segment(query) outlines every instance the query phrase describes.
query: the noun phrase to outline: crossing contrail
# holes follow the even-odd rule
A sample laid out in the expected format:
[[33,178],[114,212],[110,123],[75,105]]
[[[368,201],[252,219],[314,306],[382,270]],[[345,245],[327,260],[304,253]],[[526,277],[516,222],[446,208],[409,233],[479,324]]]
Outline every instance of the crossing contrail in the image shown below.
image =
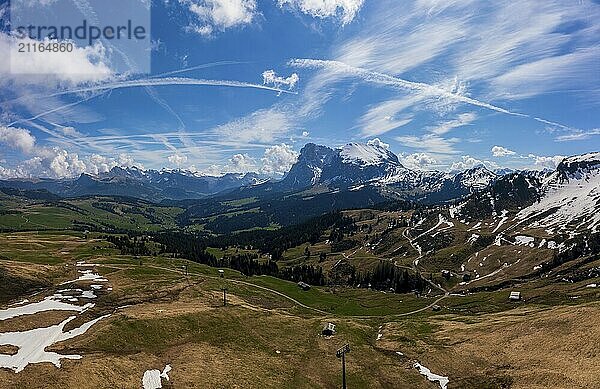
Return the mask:
[[43,98],[88,92],[102,92],[92,96],[38,114],[30,118],[17,120],[11,123],[11,125],[27,120],[33,120],[89,100],[111,90],[127,88],[158,86],[189,85],[194,86],[219,86],[239,88],[249,88],[265,90],[281,93],[292,94],[297,94],[297,92],[282,89],[259,84],[238,81],[186,78],[169,77],[165,78],[150,78],[112,82],[65,90],[46,95],[35,95],[23,96],[10,102],[14,102],[26,97],[31,98]]
[[93,92],[105,90],[109,90],[138,87],[155,86],[190,85],[205,86],[218,86],[242,88],[249,88],[273,91],[279,93],[297,94],[297,92],[290,91],[274,87],[270,87],[265,85],[238,81],[226,80],[197,79],[192,78],[167,77],[165,78],[150,78],[112,82],[71,89],[58,92],[48,95],[48,97],[87,92]]
[[514,116],[529,118],[538,122],[558,127],[569,130],[574,130],[575,128],[527,114],[515,112],[489,103],[447,91],[442,88],[426,83],[410,81],[390,75],[348,65],[342,62],[331,60],[305,59],[293,59],[288,64],[293,67],[314,69],[319,68],[329,69],[341,73],[360,78],[366,81],[378,84],[391,86],[402,89],[421,92],[429,95],[453,100],[495,111],[501,113]]

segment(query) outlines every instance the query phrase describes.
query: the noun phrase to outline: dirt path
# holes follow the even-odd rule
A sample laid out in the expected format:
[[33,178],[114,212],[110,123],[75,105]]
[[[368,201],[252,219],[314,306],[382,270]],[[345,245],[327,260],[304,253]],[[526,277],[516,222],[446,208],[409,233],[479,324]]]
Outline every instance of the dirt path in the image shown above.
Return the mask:
[[[413,315],[430,309],[441,301],[449,296],[448,291],[442,296],[438,298],[428,305],[412,311],[398,314],[384,315],[337,315],[334,313],[315,308],[305,304],[292,297],[274,289],[241,280],[227,279],[227,281],[234,283],[251,287],[269,292],[284,298],[293,303],[303,308],[328,316],[334,316],[346,318],[369,319],[367,318],[390,317],[401,317]],[[145,265],[149,267],[170,272],[185,275],[183,270],[176,269],[153,265]],[[188,275],[208,278],[213,279],[222,279],[218,276],[212,276],[200,273],[192,272],[188,271]],[[99,266],[123,269],[131,268],[134,266],[111,265],[108,264]]]

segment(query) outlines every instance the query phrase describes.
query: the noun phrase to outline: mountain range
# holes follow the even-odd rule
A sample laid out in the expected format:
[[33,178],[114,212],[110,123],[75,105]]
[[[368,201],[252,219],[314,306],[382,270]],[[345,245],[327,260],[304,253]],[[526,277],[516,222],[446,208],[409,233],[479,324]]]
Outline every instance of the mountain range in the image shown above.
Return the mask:
[[[273,180],[254,173],[230,173],[220,176],[209,176],[182,170],[142,170],[135,167],[129,168],[114,167],[109,171],[95,175],[83,174],[76,179],[66,180],[41,179],[0,181],[0,187],[24,190],[46,190],[52,194],[64,197],[74,197],[100,195],[132,197],[156,202],[181,203],[201,213],[194,216],[205,216],[208,209],[214,208],[213,201],[233,201],[251,197],[263,202],[262,208],[268,210],[291,208],[306,206],[309,216],[330,209],[361,207],[392,200],[403,200],[425,204],[460,203],[457,207],[467,217],[481,217],[526,208],[539,201],[538,210],[520,211],[519,218],[543,224],[563,224],[581,220],[571,218],[572,213],[592,212],[598,204],[600,152],[565,158],[554,171],[492,172],[482,165],[460,172],[449,172],[410,169],[402,165],[398,157],[383,145],[371,142],[365,144],[351,142],[338,149],[309,143],[302,148],[297,161],[281,180]],[[549,217],[548,209],[558,208],[558,217]],[[291,213],[277,223],[300,216]],[[597,225],[600,217],[594,216],[593,228]],[[579,204],[574,198],[586,198]]]
[[91,195],[113,195],[134,197],[152,201],[194,199],[203,198],[242,188],[259,187],[266,192],[295,192],[314,187],[325,187],[331,190],[342,190],[355,191],[367,186],[376,187],[392,196],[428,202],[446,201],[461,197],[487,186],[500,176],[482,166],[456,173],[408,169],[401,164],[397,156],[386,148],[378,144],[349,143],[341,148],[333,148],[309,143],[302,148],[298,160],[279,182],[255,173],[230,173],[220,176],[209,176],[182,170],[142,170],[135,167],[128,168],[114,167],[109,171],[96,175],[82,174],[79,178],[68,180],[38,179],[0,180],[0,186],[31,190],[42,189],[63,197],[73,197]]

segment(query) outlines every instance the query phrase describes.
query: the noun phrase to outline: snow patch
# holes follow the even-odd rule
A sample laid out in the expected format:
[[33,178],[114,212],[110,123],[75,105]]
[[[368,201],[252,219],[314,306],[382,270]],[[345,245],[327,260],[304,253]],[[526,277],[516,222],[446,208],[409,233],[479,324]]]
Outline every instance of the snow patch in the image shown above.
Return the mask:
[[34,314],[40,312],[55,310],[66,311],[71,311],[82,312],[94,306],[94,304],[90,303],[80,306],[60,301],[63,297],[59,298],[50,295],[43,300],[25,305],[8,308],[0,311],[0,320],[5,320],[25,315]]
[[167,364],[162,372],[156,369],[150,370],[145,370],[142,380],[142,384],[144,389],[157,389],[162,388],[162,380],[163,378],[169,381],[168,373],[172,370],[171,366]]
[[71,316],[59,324],[53,326],[42,328],[38,328],[21,332],[9,332],[0,334],[0,345],[11,345],[19,348],[18,352],[14,355],[0,354],[0,367],[12,369],[16,373],[21,372],[27,365],[44,362],[52,362],[56,367],[60,367],[60,359],[80,359],[81,355],[64,355],[53,352],[46,352],[45,349],[56,343],[77,337],[83,334],[96,323],[111,315],[106,315],[90,321],[77,328],[67,332],[63,332],[65,325],[76,318],[76,316]]
[[432,373],[428,368],[424,366],[417,362],[413,366],[418,369],[420,374],[426,376],[426,378],[430,381],[434,382],[438,382],[439,385],[441,389],[447,389],[447,384],[448,386],[449,381],[448,377],[447,377]]

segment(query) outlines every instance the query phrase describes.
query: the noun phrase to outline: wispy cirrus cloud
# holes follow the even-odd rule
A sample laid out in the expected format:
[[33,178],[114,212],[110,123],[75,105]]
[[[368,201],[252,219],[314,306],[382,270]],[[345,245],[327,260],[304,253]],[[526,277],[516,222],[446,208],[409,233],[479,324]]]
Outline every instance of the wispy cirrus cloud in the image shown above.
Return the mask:
[[410,114],[400,114],[404,111],[422,101],[422,97],[417,95],[413,95],[405,98],[394,99],[383,102],[372,107],[359,119],[359,125],[361,129],[361,136],[367,137],[385,134],[390,131],[403,126],[411,122],[414,117]]
[[450,120],[443,122],[436,126],[431,128],[430,130],[433,134],[440,135],[445,134],[453,129],[461,127],[469,124],[476,120],[477,116],[474,112],[469,112],[467,113],[458,114],[458,118]]
[[596,128],[589,130],[585,131],[581,130],[574,130],[556,137],[555,140],[560,142],[571,141],[577,141],[586,140],[594,136],[600,135],[600,128]]
[[396,137],[395,140],[399,142],[402,146],[435,154],[454,154],[458,153],[454,146],[461,140],[458,138],[445,138],[432,134],[427,134],[422,136],[412,135],[405,135]]

